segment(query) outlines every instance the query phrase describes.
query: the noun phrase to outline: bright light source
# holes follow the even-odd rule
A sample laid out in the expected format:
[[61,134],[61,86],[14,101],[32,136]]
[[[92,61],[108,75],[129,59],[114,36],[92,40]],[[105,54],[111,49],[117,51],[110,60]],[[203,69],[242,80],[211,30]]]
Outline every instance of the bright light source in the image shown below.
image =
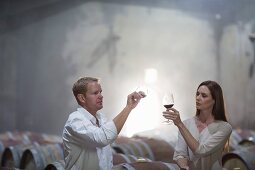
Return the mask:
[[145,83],[150,84],[155,83],[157,80],[157,70],[153,68],[147,68],[149,69],[145,69]]
[[141,99],[140,103],[139,104],[132,112],[129,116],[128,121],[127,119],[126,125],[127,129],[126,130],[126,136],[130,137],[139,132],[141,132],[154,129],[155,128],[159,125],[160,119],[161,116],[162,118],[162,114],[160,110],[160,102],[158,101],[158,97],[156,92],[151,89],[149,89],[148,94],[145,98]]

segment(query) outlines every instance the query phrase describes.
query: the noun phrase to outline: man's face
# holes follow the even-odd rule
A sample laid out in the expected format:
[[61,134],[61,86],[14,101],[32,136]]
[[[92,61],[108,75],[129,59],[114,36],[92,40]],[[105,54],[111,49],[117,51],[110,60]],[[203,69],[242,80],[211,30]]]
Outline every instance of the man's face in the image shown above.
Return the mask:
[[88,111],[94,114],[99,110],[103,108],[103,99],[101,85],[97,82],[89,82],[87,86],[87,91],[85,95],[85,105]]

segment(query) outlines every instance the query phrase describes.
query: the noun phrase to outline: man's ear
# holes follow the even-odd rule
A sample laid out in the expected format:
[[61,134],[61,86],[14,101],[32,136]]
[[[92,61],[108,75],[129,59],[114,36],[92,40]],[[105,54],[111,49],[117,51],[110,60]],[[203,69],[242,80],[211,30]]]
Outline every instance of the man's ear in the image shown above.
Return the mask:
[[77,97],[80,102],[83,103],[85,102],[85,96],[82,94],[78,94]]

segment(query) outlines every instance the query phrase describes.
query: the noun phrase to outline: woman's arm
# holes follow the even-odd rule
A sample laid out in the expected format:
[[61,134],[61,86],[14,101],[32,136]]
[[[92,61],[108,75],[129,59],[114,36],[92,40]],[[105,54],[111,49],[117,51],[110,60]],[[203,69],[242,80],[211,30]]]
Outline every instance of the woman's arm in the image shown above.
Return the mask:
[[226,142],[230,135],[232,131],[232,129],[231,125],[226,122],[220,124],[220,127],[217,127],[218,130],[205,140],[201,142],[197,141],[183,123],[180,118],[179,113],[176,109],[172,108],[167,111],[163,112],[163,116],[169,119],[173,120],[174,123],[178,128],[185,141],[191,150],[194,154],[205,155],[209,154],[215,150],[216,149],[217,149]]
[[164,112],[163,111],[163,115],[165,118],[173,120],[174,123],[178,128],[182,136],[189,147],[192,151],[193,152],[195,152],[197,149],[199,145],[199,142],[194,138],[190,132],[183,123],[180,118],[179,112],[175,109],[173,108],[171,108]]
[[199,146],[199,142],[194,138],[190,132],[183,123],[184,122],[180,122],[177,124],[176,125],[178,128],[185,141],[193,153],[196,151]]
[[189,157],[188,148],[187,144],[184,139],[180,132],[178,132],[178,140],[175,147],[175,151],[174,153],[173,160],[177,163],[179,167],[184,169],[186,168],[188,170],[189,168],[188,163]]

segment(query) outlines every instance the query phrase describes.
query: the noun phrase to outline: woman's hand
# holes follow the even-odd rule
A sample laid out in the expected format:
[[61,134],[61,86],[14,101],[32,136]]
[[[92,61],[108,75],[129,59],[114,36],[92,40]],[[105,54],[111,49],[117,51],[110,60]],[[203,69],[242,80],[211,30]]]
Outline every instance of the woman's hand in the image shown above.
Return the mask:
[[182,122],[180,118],[180,116],[179,111],[178,111],[174,108],[171,108],[167,109],[167,110],[163,112],[163,116],[167,119],[172,120],[176,126],[180,125]]

